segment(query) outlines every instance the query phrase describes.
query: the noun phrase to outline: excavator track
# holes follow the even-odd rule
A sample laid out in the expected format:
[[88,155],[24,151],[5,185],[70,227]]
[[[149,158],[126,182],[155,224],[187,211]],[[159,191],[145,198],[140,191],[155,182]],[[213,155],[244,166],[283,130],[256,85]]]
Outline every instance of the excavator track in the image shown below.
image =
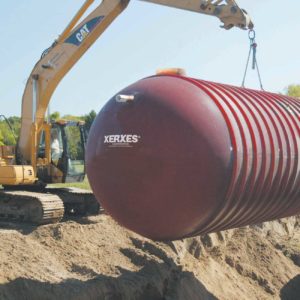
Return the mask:
[[0,190],[0,220],[32,223],[39,225],[60,222],[65,215],[70,216],[85,216],[96,215],[102,212],[101,207],[91,191],[75,188],[46,188],[39,192],[20,190]]
[[25,191],[0,191],[0,220],[4,220],[26,222],[37,224],[46,224],[59,222],[63,218],[64,214],[64,203],[57,195],[53,194],[48,194]]
[[65,211],[65,215],[72,216],[83,216],[96,215],[103,211],[99,203],[96,199],[92,191],[84,190],[85,189],[76,188],[70,187],[72,188],[48,188],[45,190],[49,193],[57,195],[64,203]]

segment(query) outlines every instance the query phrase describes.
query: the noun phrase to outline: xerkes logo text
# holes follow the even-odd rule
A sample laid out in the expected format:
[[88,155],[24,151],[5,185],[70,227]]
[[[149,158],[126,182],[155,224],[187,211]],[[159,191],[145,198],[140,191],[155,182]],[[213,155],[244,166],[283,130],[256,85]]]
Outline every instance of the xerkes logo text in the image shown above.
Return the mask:
[[123,135],[108,135],[104,136],[104,144],[110,144],[110,146],[117,147],[130,147],[132,143],[133,144],[134,144],[138,143],[141,137],[137,135],[129,134],[125,134]]

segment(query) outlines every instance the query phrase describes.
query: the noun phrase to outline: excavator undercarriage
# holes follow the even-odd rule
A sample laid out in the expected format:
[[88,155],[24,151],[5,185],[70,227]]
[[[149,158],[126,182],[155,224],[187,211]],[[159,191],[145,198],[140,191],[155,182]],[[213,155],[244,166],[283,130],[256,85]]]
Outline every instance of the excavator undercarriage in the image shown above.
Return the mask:
[[65,216],[80,216],[97,215],[100,211],[100,205],[91,191],[75,188],[45,188],[39,192],[33,191],[17,190],[5,189],[0,191],[0,220],[10,221],[25,222],[36,224],[46,224],[59,222]]

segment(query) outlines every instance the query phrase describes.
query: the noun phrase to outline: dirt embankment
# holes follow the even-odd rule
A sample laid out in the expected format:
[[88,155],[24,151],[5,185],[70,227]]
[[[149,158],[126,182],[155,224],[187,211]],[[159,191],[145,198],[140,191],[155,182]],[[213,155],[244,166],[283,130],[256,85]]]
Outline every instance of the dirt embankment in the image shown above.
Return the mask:
[[79,299],[132,300],[136,299],[163,300],[189,299],[193,300],[214,299],[230,300],[273,299],[300,299],[300,218],[291,218],[287,220],[267,223],[262,226],[240,229],[169,243],[156,243],[143,238],[118,226],[109,216],[102,215],[85,219],[69,220],[59,224],[42,226],[37,228],[27,225],[0,223],[0,299],[28,299],[32,300],[51,299]]

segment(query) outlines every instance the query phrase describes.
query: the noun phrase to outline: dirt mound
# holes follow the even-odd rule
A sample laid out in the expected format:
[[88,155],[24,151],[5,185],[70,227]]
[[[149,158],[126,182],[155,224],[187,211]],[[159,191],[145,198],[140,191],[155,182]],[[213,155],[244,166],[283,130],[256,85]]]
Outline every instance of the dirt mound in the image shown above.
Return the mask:
[[0,223],[0,299],[107,299],[147,299],[151,300],[202,299],[248,299],[300,299],[300,218],[292,218],[280,221],[267,223],[261,226],[243,228],[170,243],[156,243],[141,237],[117,225],[109,216],[101,215],[100,216],[68,221],[58,224],[42,226],[37,228],[27,225],[20,225],[5,223]]

